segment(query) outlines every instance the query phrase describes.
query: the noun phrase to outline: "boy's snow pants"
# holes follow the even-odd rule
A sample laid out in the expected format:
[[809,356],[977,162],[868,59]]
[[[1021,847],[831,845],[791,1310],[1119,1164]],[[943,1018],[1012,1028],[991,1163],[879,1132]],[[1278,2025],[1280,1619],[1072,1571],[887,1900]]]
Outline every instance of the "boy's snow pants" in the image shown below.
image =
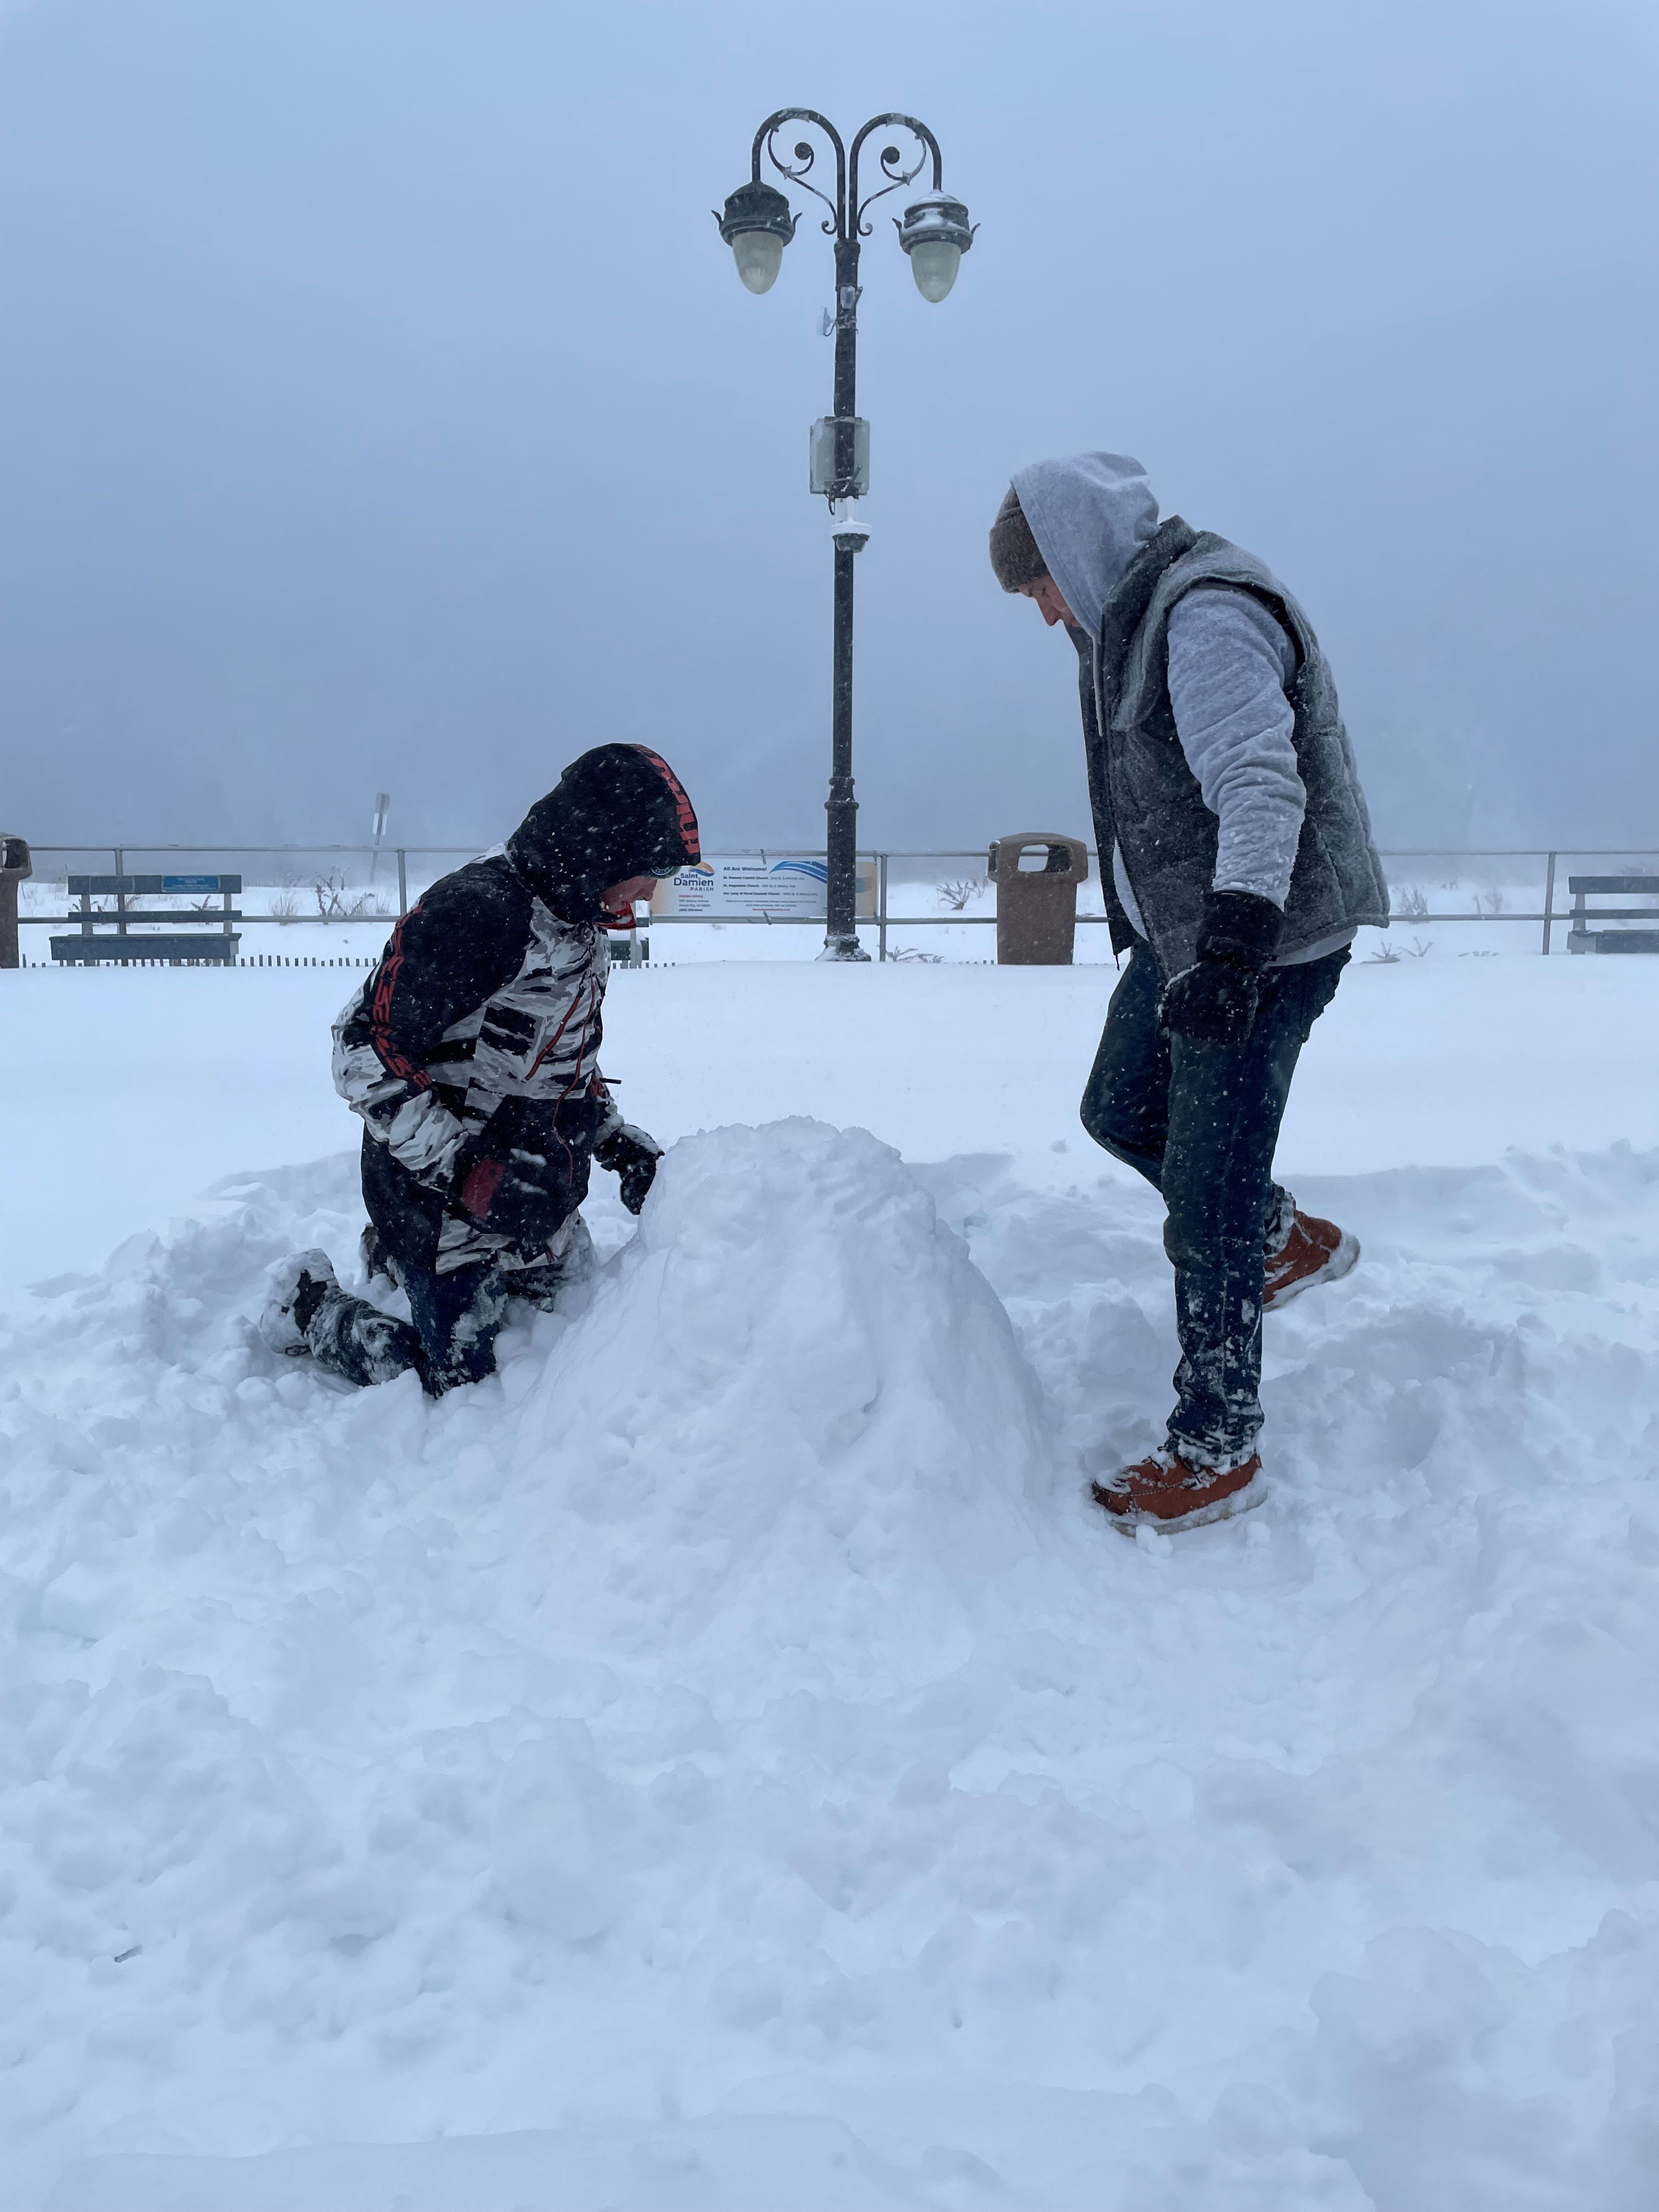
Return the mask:
[[[446,1212],[443,1198],[420,1183],[392,1158],[387,1147],[365,1133],[362,1147],[362,1187],[366,1206],[410,1305],[412,1326],[340,1290],[329,1293],[305,1332],[318,1364],[356,1384],[379,1382],[413,1367],[433,1397],[495,1371],[495,1342],[506,1321],[511,1297],[550,1297],[559,1273],[554,1267],[507,1269],[489,1258],[440,1274],[434,1264]],[[587,1188],[588,1154],[579,1134],[577,1170],[573,1175],[569,1212],[576,1212]]]
[[495,1344],[506,1319],[510,1293],[502,1270],[486,1261],[439,1275],[431,1267],[399,1268],[400,1281],[409,1298],[413,1326],[340,1289],[328,1291],[305,1332],[313,1358],[325,1369],[361,1386],[384,1382],[413,1367],[428,1395],[436,1396],[459,1384],[480,1380],[495,1370]]
[[1182,1352],[1174,1378],[1178,1401],[1169,1424],[1169,1443],[1191,1462],[1227,1468],[1249,1458],[1263,1419],[1259,1399],[1264,1259],[1288,1234],[1294,1201],[1271,1176],[1279,1131],[1297,1057],[1316,1019],[1330,1001],[1349,956],[1346,948],[1318,960],[1267,970],[1252,1033],[1241,1047],[1227,1047],[1170,1034],[1158,1024],[1158,972],[1149,946],[1138,943],[1115,988],[1080,1111],[1088,1134],[1160,1190],[1168,1210],[1164,1243],[1175,1271],[1177,1331]]

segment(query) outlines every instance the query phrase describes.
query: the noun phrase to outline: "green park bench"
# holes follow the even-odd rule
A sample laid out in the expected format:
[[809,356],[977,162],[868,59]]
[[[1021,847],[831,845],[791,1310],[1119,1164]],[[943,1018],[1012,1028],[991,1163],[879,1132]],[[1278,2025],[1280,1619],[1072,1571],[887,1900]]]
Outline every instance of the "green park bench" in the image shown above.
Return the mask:
[[1590,921],[1659,921],[1659,915],[1649,908],[1587,908],[1587,898],[1641,896],[1659,899],[1659,874],[1623,873],[1602,876],[1570,876],[1567,885],[1573,902],[1568,945],[1572,953],[1620,954],[1659,954],[1659,926],[1646,929],[1589,927]]
[[[67,895],[79,901],[79,933],[50,939],[52,958],[64,963],[135,963],[236,964],[241,937],[231,927],[244,917],[232,905],[244,884],[240,874],[72,875],[67,878]],[[222,915],[198,908],[168,911],[131,911],[129,900],[193,895],[221,896]],[[196,924],[188,931],[159,930],[152,924]],[[93,900],[114,900],[113,908],[94,909]]]

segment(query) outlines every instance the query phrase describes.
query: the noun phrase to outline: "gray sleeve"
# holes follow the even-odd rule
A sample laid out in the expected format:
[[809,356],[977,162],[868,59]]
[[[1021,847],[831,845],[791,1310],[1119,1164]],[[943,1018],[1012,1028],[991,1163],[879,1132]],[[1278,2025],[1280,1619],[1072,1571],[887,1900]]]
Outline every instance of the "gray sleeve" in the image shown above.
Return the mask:
[[1294,714],[1287,692],[1295,678],[1295,651],[1283,628],[1262,604],[1249,594],[1223,586],[1201,586],[1184,595],[1171,614],[1168,627],[1169,690],[1180,741],[1206,807],[1219,819],[1218,848],[1212,889],[1255,892],[1282,908],[1287,896],[1305,809],[1306,795],[1292,740]]

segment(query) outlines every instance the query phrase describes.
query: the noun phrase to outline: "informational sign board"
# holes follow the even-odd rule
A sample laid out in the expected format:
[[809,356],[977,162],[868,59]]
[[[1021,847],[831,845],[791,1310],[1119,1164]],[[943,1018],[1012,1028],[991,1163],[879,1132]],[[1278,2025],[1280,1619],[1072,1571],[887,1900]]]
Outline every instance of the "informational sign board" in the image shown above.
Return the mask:
[[[651,914],[711,920],[744,917],[821,920],[826,915],[827,865],[821,858],[762,855],[712,856],[659,882],[651,904]],[[872,919],[877,912],[877,871],[873,860],[858,861],[856,915]]]

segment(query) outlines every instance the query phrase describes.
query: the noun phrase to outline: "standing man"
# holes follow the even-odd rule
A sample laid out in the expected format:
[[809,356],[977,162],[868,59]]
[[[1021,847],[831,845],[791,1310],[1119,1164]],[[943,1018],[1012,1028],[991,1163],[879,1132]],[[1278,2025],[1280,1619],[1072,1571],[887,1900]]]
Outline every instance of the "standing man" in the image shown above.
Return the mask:
[[301,1252],[276,1269],[260,1328],[267,1345],[357,1384],[378,1383],[412,1368],[431,1396],[494,1372],[495,1341],[514,1298],[544,1306],[586,1266],[591,1248],[580,1209],[592,1162],[618,1175],[623,1203],[637,1214],[653,1182],[659,1146],[623,1118],[599,1069],[610,929],[632,927],[634,901],[700,855],[697,822],[688,797],[667,763],[645,746],[617,743],[582,754],[503,844],[433,884],[394,929],[383,957],[333,1025],[335,1087],[363,1123],[361,1180],[370,1225],[363,1242],[365,1261],[407,1294],[410,1322],[343,1290],[324,1252]]
[[1173,515],[1164,522],[1141,465],[1123,455],[1094,453],[1036,464],[1016,475],[990,532],[991,564],[1004,590],[1029,597],[1077,646],[1091,796],[1113,949],[1132,956],[1115,989],[1080,1112],[1088,1133],[1164,1194],[1182,1352],[1166,1443],[1146,1459],[1093,1483],[1093,1497],[1122,1529],[1188,1528],[1247,1510],[1260,1499],[1261,1311],[1352,1267],[1359,1253],[1353,1237],[1302,1212],[1271,1176],[1277,1137],[1299,1049],[1334,992],[1359,925],[1387,926],[1388,893],[1329,668],[1304,611],[1258,557]]

